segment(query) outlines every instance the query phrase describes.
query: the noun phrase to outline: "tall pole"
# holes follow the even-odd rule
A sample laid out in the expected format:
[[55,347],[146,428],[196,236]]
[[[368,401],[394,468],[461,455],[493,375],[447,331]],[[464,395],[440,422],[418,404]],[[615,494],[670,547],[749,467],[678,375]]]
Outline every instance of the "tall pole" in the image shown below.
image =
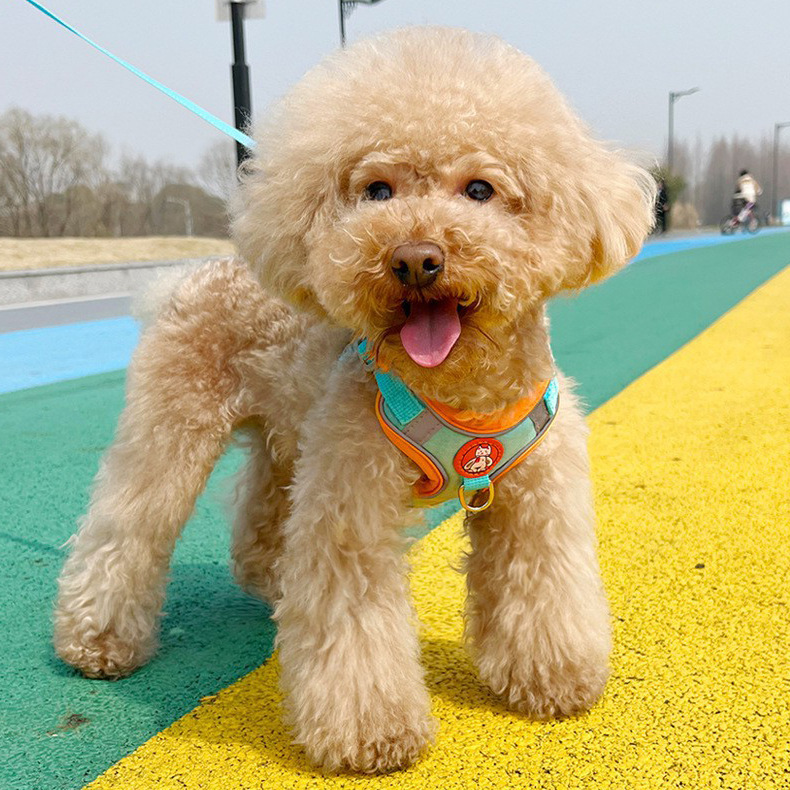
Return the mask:
[[[231,68],[234,99],[234,116],[236,129],[243,130],[247,128],[252,117],[251,96],[249,78],[249,69],[245,61],[244,27],[243,29],[245,3],[238,0],[231,0],[230,5],[234,61]],[[239,166],[250,156],[250,152],[242,143],[236,142],[237,162]]]
[[341,48],[346,46],[346,33],[345,26],[346,14],[350,15],[356,6],[360,4],[367,5],[375,5],[382,0],[338,0],[340,35]]
[[344,0],[338,0],[339,12],[340,33],[341,47],[345,48],[346,41],[345,26]]
[[774,128],[773,161],[772,196],[771,210],[770,215],[774,218],[778,216],[778,179],[779,137],[780,129],[790,126],[790,122],[783,123],[775,123]]
[[667,164],[667,174],[671,175],[673,168],[673,156],[674,152],[673,148],[674,122],[674,105],[676,94],[670,91],[669,96],[668,125],[668,141]]
[[168,202],[181,205],[184,209],[185,221],[185,231],[187,236],[190,237],[193,235],[193,220],[190,201],[186,199],[167,197],[165,202]]
[[669,122],[667,152],[667,165],[668,175],[672,174],[674,159],[674,104],[679,98],[690,95],[699,91],[699,88],[693,88],[685,91],[669,92],[669,107],[668,118]]

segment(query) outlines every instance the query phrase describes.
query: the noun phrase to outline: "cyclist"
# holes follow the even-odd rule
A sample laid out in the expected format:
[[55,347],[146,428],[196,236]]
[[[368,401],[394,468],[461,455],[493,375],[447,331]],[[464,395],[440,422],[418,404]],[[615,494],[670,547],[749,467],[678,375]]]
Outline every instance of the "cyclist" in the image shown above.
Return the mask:
[[740,171],[732,203],[732,213],[733,217],[739,215],[742,210],[748,206],[750,209],[755,210],[757,197],[762,193],[762,189],[756,180],[746,168]]

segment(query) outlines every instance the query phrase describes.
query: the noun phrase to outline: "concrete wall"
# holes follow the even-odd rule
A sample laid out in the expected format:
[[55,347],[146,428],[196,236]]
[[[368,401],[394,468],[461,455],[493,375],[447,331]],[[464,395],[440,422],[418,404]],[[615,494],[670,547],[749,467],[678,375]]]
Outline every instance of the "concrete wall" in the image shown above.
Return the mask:
[[216,257],[159,262],[134,262],[118,264],[103,264],[90,266],[57,268],[26,271],[0,271],[0,306],[12,305],[33,302],[115,294],[136,294],[153,280],[173,267],[182,266],[192,267]]

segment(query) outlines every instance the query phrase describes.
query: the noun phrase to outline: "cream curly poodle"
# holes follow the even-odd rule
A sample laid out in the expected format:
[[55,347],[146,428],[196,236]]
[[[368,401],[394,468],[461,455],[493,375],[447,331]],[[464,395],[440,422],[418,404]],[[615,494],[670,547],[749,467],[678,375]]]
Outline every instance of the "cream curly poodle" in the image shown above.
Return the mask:
[[569,381],[555,369],[544,305],[556,293],[594,283],[617,271],[636,253],[652,224],[653,186],[648,174],[593,139],[536,63],[499,39],[455,29],[411,28],[372,38],[334,55],[308,73],[258,131],[258,149],[244,177],[232,225],[242,259],[206,265],[183,280],[142,338],[129,370],[127,403],[60,580],[54,641],[60,657],[91,677],[116,677],[130,672],[153,656],[171,551],[211,470],[236,428],[250,432],[252,446],[233,532],[233,570],[242,586],[274,603],[288,724],[312,761],[325,768],[381,773],[410,765],[431,742],[435,733],[409,594],[402,528],[412,505],[463,497],[472,549],[465,563],[468,584],[467,637],[482,680],[513,709],[535,717],[562,716],[589,708],[604,688],[611,641],[609,615],[597,561],[584,420]]

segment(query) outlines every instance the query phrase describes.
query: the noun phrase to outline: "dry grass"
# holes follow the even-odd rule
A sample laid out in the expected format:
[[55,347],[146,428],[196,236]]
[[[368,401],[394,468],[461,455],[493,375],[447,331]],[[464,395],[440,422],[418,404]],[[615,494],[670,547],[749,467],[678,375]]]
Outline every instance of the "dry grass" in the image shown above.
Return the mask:
[[174,237],[106,238],[42,238],[30,239],[0,238],[0,271],[23,270],[136,261],[162,261],[230,254],[235,252],[234,245],[226,239]]

